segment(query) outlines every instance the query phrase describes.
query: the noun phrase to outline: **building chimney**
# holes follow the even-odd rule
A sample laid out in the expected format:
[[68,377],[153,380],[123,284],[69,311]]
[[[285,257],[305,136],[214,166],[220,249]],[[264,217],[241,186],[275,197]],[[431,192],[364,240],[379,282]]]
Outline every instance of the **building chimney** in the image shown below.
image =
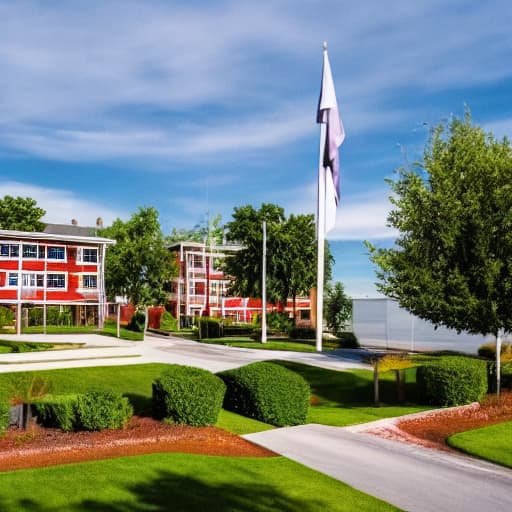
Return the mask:
[[101,228],[103,228],[103,221],[101,217],[98,217],[96,221],[96,227]]
[[78,221],[77,220],[73,218],[71,221],[71,223],[73,226],[77,226],[78,225]]

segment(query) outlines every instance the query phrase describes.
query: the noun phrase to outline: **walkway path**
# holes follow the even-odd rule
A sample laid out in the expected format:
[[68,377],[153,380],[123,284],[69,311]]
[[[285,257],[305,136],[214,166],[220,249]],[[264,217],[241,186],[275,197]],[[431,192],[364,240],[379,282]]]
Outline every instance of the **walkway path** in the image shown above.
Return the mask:
[[512,470],[462,455],[448,453],[378,437],[344,428],[311,424],[302,426],[272,430],[243,436],[249,440],[346,483],[360,490],[411,512],[503,512],[512,510]]

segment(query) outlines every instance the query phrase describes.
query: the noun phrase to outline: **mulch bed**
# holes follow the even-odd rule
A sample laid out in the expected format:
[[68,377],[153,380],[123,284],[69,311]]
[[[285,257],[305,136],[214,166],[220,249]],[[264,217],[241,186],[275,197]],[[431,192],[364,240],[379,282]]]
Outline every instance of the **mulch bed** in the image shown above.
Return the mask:
[[389,426],[368,431],[370,433],[383,437],[417,444],[427,447],[443,450],[453,450],[446,444],[446,439],[451,435],[469,430],[480,428],[507,421],[512,421],[512,391],[507,391],[502,393],[499,400],[493,395],[489,395],[482,404],[476,403],[470,405],[419,413],[407,419],[398,419]]
[[57,429],[46,429],[38,425],[31,425],[28,430],[10,429],[0,440],[0,471],[40,467],[108,458],[166,452],[177,452],[235,457],[239,456],[260,457],[276,456],[273,452],[269,451],[226,431],[213,427],[199,427],[173,426],[145,417],[134,416],[124,430],[106,430],[99,432],[63,432]]

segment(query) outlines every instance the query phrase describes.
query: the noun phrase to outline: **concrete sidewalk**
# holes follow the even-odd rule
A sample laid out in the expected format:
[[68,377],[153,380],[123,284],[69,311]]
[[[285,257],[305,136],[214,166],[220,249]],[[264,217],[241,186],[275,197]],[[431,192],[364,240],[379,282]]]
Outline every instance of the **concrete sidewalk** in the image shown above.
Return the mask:
[[467,456],[425,448],[420,446],[381,438],[362,432],[354,432],[347,428],[311,424],[273,430],[242,436],[250,441],[335,478],[369,494],[410,512],[437,512],[441,511],[462,512],[503,512],[512,510],[512,470]]

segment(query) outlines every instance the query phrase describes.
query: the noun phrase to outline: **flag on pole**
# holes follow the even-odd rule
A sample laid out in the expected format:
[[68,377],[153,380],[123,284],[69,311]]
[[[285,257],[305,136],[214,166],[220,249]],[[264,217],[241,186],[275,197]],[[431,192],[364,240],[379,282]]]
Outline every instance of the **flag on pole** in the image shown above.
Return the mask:
[[325,228],[324,233],[326,233],[334,227],[336,218],[336,208],[340,199],[340,181],[339,148],[343,142],[345,137],[345,132],[339,112],[336,98],[335,89],[328,57],[326,45],[324,45],[322,79],[320,96],[318,106],[317,123],[326,124],[325,136],[325,140],[321,142],[323,147],[320,150],[324,153],[320,157],[320,161],[323,166],[325,174]]

